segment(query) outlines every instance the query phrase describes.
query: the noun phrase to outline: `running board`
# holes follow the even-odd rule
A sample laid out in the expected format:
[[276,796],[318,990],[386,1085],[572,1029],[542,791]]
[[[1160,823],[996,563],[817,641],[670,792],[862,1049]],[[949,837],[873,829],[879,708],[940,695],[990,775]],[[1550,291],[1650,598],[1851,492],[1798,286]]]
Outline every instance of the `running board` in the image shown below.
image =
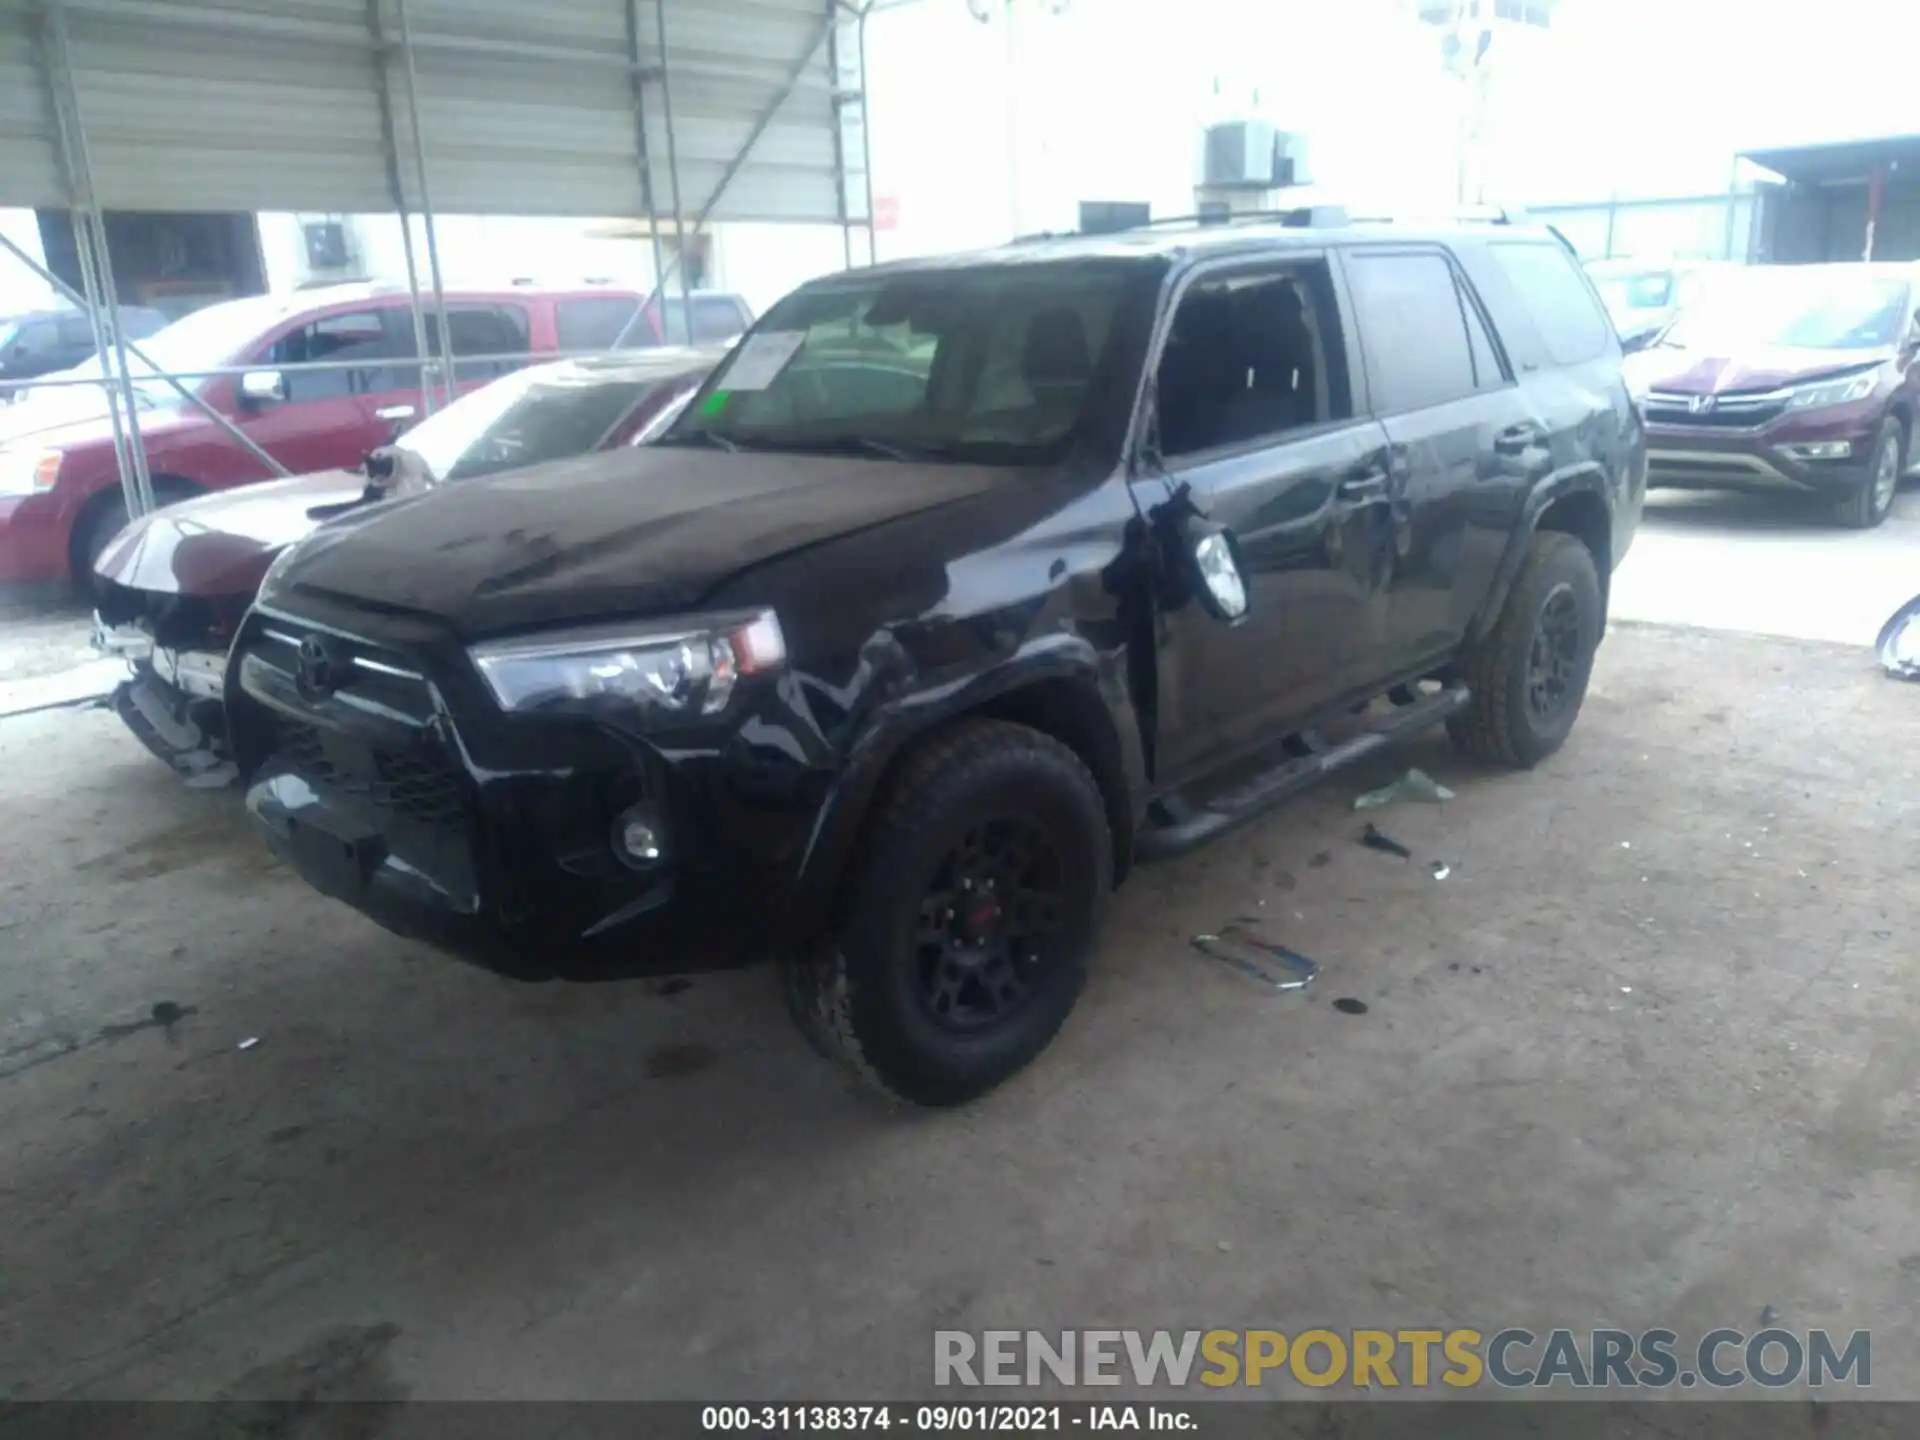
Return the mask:
[[1455,684],[1374,718],[1363,731],[1329,746],[1315,731],[1302,732],[1309,753],[1289,759],[1196,806],[1175,795],[1162,800],[1155,808],[1166,816],[1163,823],[1149,825],[1136,837],[1136,855],[1146,860],[1168,857],[1185,851],[1254,816],[1410,732],[1423,729],[1466,707],[1471,695],[1464,685]]

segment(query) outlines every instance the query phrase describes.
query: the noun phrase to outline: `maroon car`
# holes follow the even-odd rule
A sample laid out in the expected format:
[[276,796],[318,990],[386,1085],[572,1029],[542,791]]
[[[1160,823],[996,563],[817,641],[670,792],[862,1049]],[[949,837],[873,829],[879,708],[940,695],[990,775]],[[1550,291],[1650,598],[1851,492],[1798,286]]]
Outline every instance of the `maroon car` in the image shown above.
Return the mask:
[[417,489],[651,440],[669,424],[723,352],[718,350],[656,349],[557,362],[517,371],[467,395],[369,456],[364,469],[328,471],[177,503],[133,522],[108,543],[97,561],[96,647],[129,660],[133,673],[115,692],[114,708],[147,747],[189,776],[215,770],[221,763],[225,737],[221,706],[227,645],[274,557],[333,517]]
[[1829,497],[1844,523],[1861,529],[1879,525],[1889,512],[1912,450],[1914,418],[1920,411],[1920,299],[1915,268],[1905,265],[1754,266],[1719,278],[1652,346],[1628,358],[1628,375],[1645,408],[1651,487],[1757,490]]

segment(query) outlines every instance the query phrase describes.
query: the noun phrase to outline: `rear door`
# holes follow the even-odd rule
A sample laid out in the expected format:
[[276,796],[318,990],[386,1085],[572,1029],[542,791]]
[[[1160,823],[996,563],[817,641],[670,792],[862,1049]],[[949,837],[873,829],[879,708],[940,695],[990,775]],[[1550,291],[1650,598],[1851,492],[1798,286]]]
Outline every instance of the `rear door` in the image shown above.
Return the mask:
[[1546,431],[1517,384],[1477,295],[1446,250],[1436,246],[1360,246],[1342,252],[1361,339],[1373,408],[1389,439],[1389,485],[1384,519],[1390,530],[1386,644],[1376,657],[1378,681],[1444,658],[1460,643],[1494,578],[1524,492],[1549,469]]
[[[1386,485],[1386,433],[1366,412],[1363,385],[1348,340],[1352,327],[1325,255],[1293,253],[1201,268],[1181,286],[1157,361],[1157,431],[1166,487],[1189,487],[1194,505],[1237,537],[1251,602],[1245,622],[1229,628],[1192,603],[1167,614],[1160,670],[1161,770],[1170,784],[1206,772],[1275,737],[1339,697],[1357,658],[1377,651],[1384,620],[1378,503]],[[1151,513],[1165,496],[1142,492],[1143,508]]]

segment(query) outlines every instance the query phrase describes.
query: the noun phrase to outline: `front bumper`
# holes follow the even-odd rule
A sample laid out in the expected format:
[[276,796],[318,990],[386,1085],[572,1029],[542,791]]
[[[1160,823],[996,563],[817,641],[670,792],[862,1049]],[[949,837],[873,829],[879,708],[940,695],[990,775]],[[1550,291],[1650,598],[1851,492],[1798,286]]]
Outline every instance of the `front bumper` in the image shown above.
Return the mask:
[[[229,719],[249,810],[275,854],[315,886],[392,930],[514,978],[599,980],[724,968],[762,955],[788,926],[788,891],[831,774],[797,753],[790,735],[776,745],[749,745],[740,736],[766,728],[735,724],[724,734],[688,737],[669,751],[639,735],[582,720],[502,714],[458,646],[423,622],[354,615],[344,624],[255,610],[234,646],[228,669]],[[649,864],[621,858],[613,843],[619,822],[639,811],[662,837],[661,856]],[[298,644],[317,633],[331,650],[339,682],[322,692],[300,678]]]
[[1650,488],[1732,489],[1840,497],[1860,489],[1870,479],[1874,440],[1883,413],[1880,406],[1871,402],[1830,412],[1790,413],[1751,428],[1678,423],[1649,414],[1646,426]]

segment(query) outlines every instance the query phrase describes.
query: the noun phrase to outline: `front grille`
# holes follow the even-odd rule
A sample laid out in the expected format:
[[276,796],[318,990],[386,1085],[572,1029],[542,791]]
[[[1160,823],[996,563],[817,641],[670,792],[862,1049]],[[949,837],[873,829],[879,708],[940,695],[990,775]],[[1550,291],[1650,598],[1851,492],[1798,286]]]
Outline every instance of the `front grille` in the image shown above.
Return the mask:
[[458,829],[464,824],[468,806],[460,773],[436,743],[424,740],[409,753],[328,737],[316,726],[284,716],[276,720],[273,753],[288,771],[315,784],[362,799],[375,809],[402,821],[437,829]]
[[1713,402],[1705,411],[1697,411],[1692,408],[1694,397],[1653,394],[1646,399],[1647,418],[1656,423],[1713,430],[1749,430],[1764,427],[1783,414],[1786,408],[1786,397],[1775,394],[1745,395],[1733,394],[1705,397]]

